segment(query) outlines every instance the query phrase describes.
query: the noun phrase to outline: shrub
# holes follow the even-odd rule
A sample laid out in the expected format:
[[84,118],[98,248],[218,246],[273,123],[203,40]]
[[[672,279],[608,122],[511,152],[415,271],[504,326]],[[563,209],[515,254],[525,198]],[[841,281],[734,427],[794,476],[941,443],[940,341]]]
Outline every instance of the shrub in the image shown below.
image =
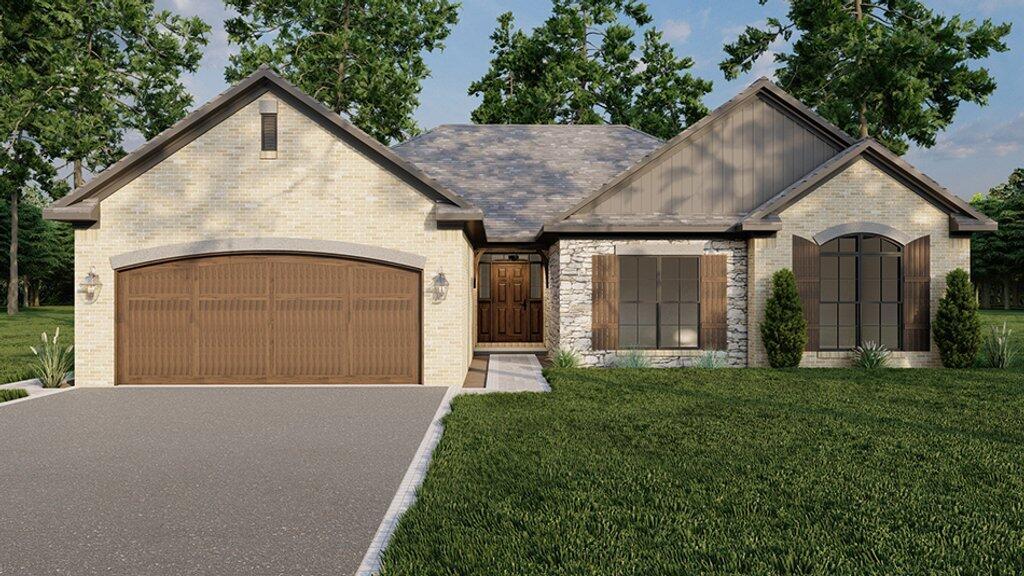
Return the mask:
[[559,348],[556,351],[552,360],[552,365],[557,368],[571,369],[579,367],[581,362],[579,355],[571,349]]
[[693,367],[708,369],[715,369],[725,367],[727,362],[726,354],[719,351],[707,351],[698,357]]
[[853,365],[858,368],[873,370],[874,369],[887,368],[889,364],[891,353],[884,345],[872,341],[867,341],[862,345],[853,349]]
[[765,318],[760,327],[770,366],[774,368],[787,368],[799,366],[803,352],[807,344],[807,325],[804,317],[794,274],[790,269],[781,269],[773,274],[770,294],[766,305]]
[[66,383],[67,374],[73,368],[74,362],[73,345],[63,346],[59,343],[60,330],[59,326],[55,331],[53,338],[49,339],[45,332],[41,334],[42,345],[38,348],[30,347],[36,358],[36,363],[33,367],[34,374],[40,381],[44,388],[58,387]]
[[967,368],[972,366],[978,354],[981,338],[981,325],[976,294],[966,271],[958,268],[946,275],[946,291],[940,301],[933,328],[933,332],[943,365],[950,368]]
[[984,340],[983,347],[988,366],[995,368],[1007,368],[1011,366],[1019,352],[1018,344],[1012,339],[1013,330],[1008,328],[1004,321],[1001,327],[993,325]]
[[619,368],[641,369],[650,367],[650,363],[647,357],[637,350],[631,350],[621,355],[617,354],[613,364],[614,367]]
[[17,388],[12,388],[10,389],[0,389],[0,403],[21,398],[27,397],[28,395],[27,391],[23,389]]

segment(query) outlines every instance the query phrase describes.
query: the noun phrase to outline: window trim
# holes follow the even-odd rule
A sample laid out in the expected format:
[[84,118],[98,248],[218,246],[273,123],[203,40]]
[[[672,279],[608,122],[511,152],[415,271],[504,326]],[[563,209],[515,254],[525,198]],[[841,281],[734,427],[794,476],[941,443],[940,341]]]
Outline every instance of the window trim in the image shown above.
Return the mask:
[[[620,313],[616,329],[621,331],[623,325],[621,315],[622,304],[655,304],[655,347],[649,347],[637,345],[632,347],[623,347],[620,340],[619,350],[700,350],[702,345],[701,300],[701,289],[702,263],[700,255],[641,255],[623,254],[616,256],[619,263],[620,275],[619,279],[620,287],[618,298],[618,305]],[[695,324],[697,333],[696,343],[691,346],[666,346],[662,344],[662,304],[696,304],[696,320]],[[668,302],[663,299],[663,260],[668,259],[691,260],[695,262],[697,274],[694,282],[696,287],[694,300]],[[652,259],[656,261],[656,296],[653,302],[640,299],[640,289],[638,281],[636,300],[625,300],[622,295],[621,286],[623,278],[621,271],[623,258],[635,258],[638,263],[638,275],[640,261],[646,259]],[[677,322],[676,326],[683,326]]]
[[[902,351],[905,345],[904,338],[904,287],[905,273],[904,269],[906,245],[888,236],[871,232],[859,232],[835,237],[820,245],[818,270],[819,284],[823,282],[823,258],[828,257],[840,258],[844,256],[853,256],[855,260],[854,298],[851,303],[840,300],[841,287],[837,287],[836,299],[826,301],[822,295],[823,290],[819,287],[818,310],[819,343],[817,348],[823,352],[848,352],[863,344],[863,325],[862,309],[864,304],[878,304],[881,317],[881,305],[886,304],[897,304],[897,347],[889,350]],[[895,303],[882,300],[882,288],[879,286],[879,300],[863,301],[863,256],[895,257],[898,259],[896,284],[897,296]],[[841,347],[837,336],[835,347],[826,347],[823,343],[823,335],[826,327],[820,308],[825,305],[854,304],[854,347]],[[899,249],[895,252],[866,252],[863,247],[865,239],[877,238],[895,244]],[[854,252],[845,252],[841,250],[831,251],[824,249],[828,243],[852,238],[856,242]],[[879,267],[880,281],[884,264],[880,261]],[[883,327],[879,318],[879,331]],[[841,260],[837,265],[841,271]]]

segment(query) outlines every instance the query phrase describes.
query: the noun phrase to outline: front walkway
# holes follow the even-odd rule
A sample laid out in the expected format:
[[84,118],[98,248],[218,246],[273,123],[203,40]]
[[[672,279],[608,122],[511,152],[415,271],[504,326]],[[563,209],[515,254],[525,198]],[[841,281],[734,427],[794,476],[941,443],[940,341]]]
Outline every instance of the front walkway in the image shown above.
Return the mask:
[[485,388],[485,392],[545,392],[550,391],[550,387],[543,375],[540,363],[536,355],[532,354],[492,354],[489,361]]

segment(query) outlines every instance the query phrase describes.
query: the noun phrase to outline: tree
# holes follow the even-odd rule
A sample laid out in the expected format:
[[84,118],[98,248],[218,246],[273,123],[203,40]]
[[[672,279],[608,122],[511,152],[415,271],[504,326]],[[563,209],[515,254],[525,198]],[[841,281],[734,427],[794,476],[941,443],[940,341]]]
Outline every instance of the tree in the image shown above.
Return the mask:
[[422,53],[441,49],[457,19],[457,4],[446,0],[226,0],[225,4],[240,14],[224,22],[230,41],[241,46],[240,53],[231,57],[225,76],[230,83],[244,78],[262,64],[269,64],[293,83],[385,144],[415,134],[418,130],[412,116],[417,106],[421,83],[429,74]]
[[[48,197],[35,188],[31,188],[26,191],[18,204],[19,236],[19,248],[18,261],[19,279],[14,285],[20,296],[21,303],[26,306],[37,306],[43,303],[68,303],[72,301],[74,278],[74,248],[73,229],[66,223],[49,221],[42,218],[43,207],[48,203]],[[0,242],[7,242],[10,213],[6,198],[0,198]],[[8,265],[9,254],[0,254],[0,266]]]
[[208,28],[200,19],[175,16],[166,11],[156,13],[152,0],[0,0],[0,129],[4,139],[0,155],[0,188],[9,202],[9,260],[7,307],[9,315],[18,312],[19,258],[19,203],[28,189],[41,190],[50,201],[63,195],[67,189],[56,177],[55,165],[62,161],[73,166],[71,174],[75,187],[85,183],[85,168],[97,172],[125,154],[122,144],[127,133],[135,129],[148,139],[182,117],[193,101],[179,80],[181,72],[196,71]]
[[975,278],[999,282],[1003,288],[1003,306],[1009,308],[1009,288],[1012,283],[1024,279],[1024,168],[1018,168],[1011,174],[1006,182],[991,189],[987,195],[977,195],[971,200],[971,204],[980,211],[998,222],[999,228],[996,232],[976,234],[972,237],[971,254],[971,271]]
[[780,269],[772,275],[770,294],[766,304],[765,317],[760,326],[761,335],[765,346],[770,365],[774,368],[791,368],[798,367],[808,340],[807,324],[803,313],[794,273],[788,269]]
[[[515,28],[512,13],[501,14],[492,37],[492,58],[489,70],[469,87],[469,94],[483,97],[481,103],[472,113],[473,121],[479,123],[562,123],[585,124],[611,123],[626,124],[663,138],[670,138],[708,112],[700,99],[711,90],[711,82],[691,76],[692,58],[678,58],[659,31],[649,26],[651,19],[645,4],[636,0],[554,0],[551,16],[539,27],[528,34]],[[638,47],[635,39],[637,30],[642,30],[642,41]]]
[[1003,39],[1010,33],[1011,24],[940,16],[917,0],[791,0],[786,23],[770,17],[763,27],[748,26],[735,42],[724,47],[728,57],[719,66],[730,80],[751,69],[759,58],[776,50],[777,43],[797,38],[789,50],[776,52],[775,61],[781,66],[776,76],[786,90],[852,135],[862,138],[872,136],[900,155],[907,150],[909,141],[926,148],[934,145],[937,132],[945,129],[953,120],[960,104],[965,101],[984,105],[997,84],[984,67],[971,67],[972,62],[1008,49]]
[[959,268],[948,273],[946,277],[946,292],[940,300],[933,328],[933,332],[943,365],[950,368],[967,368],[972,366],[979,351],[981,340],[981,322],[978,310],[978,303],[974,288],[966,271]]

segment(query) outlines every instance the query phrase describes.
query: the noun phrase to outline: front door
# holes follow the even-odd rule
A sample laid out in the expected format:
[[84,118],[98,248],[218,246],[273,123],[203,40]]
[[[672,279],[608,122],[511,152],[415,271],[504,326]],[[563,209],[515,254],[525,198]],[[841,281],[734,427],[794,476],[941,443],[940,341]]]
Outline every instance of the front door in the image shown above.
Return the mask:
[[528,310],[529,298],[529,262],[512,262],[496,262],[492,263],[491,281],[493,342],[529,342]]

